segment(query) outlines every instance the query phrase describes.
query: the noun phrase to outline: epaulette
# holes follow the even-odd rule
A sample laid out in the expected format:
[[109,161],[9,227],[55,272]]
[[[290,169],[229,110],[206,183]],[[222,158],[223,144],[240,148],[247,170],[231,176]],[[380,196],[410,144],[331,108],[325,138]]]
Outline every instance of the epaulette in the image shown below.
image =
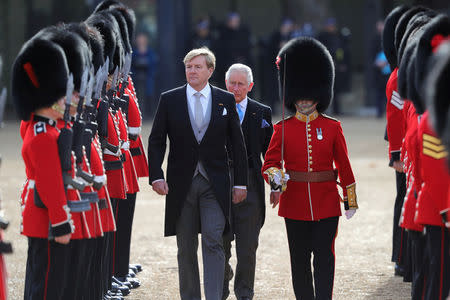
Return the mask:
[[[286,121],[287,121],[293,118],[295,116],[293,115],[291,116],[290,116],[284,119]],[[274,125],[281,125],[283,120],[279,120],[281,121],[279,121]]]
[[45,133],[46,131],[46,124],[47,123],[39,121],[41,122],[39,122],[35,123],[34,128],[34,134],[35,136],[41,133]]
[[321,113],[322,116],[328,119],[332,120],[336,122],[341,122],[339,120],[323,113]]

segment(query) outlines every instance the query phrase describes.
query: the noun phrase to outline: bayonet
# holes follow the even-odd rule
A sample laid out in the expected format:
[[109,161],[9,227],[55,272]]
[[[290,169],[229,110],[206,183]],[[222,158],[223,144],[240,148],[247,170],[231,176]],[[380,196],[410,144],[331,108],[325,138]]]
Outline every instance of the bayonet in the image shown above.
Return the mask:
[[68,77],[67,83],[66,86],[66,92],[65,105],[64,118],[63,118],[66,123],[70,121],[70,108],[73,95],[74,85],[73,79],[73,75],[71,72]]
[[3,121],[4,113],[6,102],[7,91],[6,87],[3,87],[2,91],[0,95],[0,127],[4,126],[3,125]]

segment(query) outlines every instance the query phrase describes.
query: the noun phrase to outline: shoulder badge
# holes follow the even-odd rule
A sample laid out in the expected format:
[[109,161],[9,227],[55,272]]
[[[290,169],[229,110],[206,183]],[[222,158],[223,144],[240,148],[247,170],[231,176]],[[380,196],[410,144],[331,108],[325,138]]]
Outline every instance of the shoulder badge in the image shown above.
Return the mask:
[[322,116],[328,119],[332,120],[336,122],[339,122],[339,120],[337,119],[322,113],[321,114]]
[[45,133],[46,131],[46,126],[45,122],[40,122],[42,121],[38,122],[34,125],[34,134],[35,136],[41,133]]
[[440,139],[431,135],[427,134],[423,134],[423,154],[431,157],[438,160],[443,158],[447,156],[449,154],[448,153],[445,147],[442,143]]

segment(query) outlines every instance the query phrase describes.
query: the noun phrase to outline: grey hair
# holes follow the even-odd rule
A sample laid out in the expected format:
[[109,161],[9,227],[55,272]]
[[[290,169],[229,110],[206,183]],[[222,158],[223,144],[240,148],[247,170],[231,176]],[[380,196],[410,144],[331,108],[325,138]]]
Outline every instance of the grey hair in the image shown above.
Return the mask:
[[251,68],[249,66],[239,63],[237,63],[230,66],[225,75],[225,80],[227,80],[228,82],[231,72],[237,71],[242,72],[246,74],[248,84],[250,85],[253,81],[253,76]]

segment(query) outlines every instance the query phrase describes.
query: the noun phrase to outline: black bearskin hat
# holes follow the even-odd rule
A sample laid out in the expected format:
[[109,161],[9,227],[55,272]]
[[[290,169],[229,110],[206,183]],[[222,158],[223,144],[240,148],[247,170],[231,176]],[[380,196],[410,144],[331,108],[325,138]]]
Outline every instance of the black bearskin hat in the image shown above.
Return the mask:
[[450,18],[446,15],[442,14],[437,16],[427,24],[424,28],[422,35],[420,36],[415,63],[415,76],[414,81],[419,93],[423,99],[425,90],[423,87],[426,74],[427,66],[429,58],[432,56],[433,52],[442,41],[450,36]]
[[102,35],[104,40],[104,49],[105,61],[108,56],[110,60],[109,72],[113,72],[116,66],[121,67],[123,60],[123,47],[120,41],[120,31],[119,26],[115,18],[108,13],[101,11],[101,12],[91,15],[86,21],[87,24],[98,29]]
[[86,23],[82,22],[80,23],[72,23],[65,25],[66,29],[79,35],[88,45],[91,51],[92,57],[92,63],[94,67],[94,71],[97,71],[104,63],[104,42],[102,37],[99,31],[94,27],[88,26]]
[[427,90],[425,92],[427,108],[429,110],[432,126],[448,148],[450,141],[450,84],[450,41],[448,41],[439,46],[436,53],[432,56],[428,65],[424,88]]
[[417,40],[421,36],[423,29],[432,19],[432,18],[436,16],[436,12],[431,10],[427,11],[422,11],[413,16],[409,21],[397,52],[398,56],[398,61],[400,65],[402,56],[408,45],[413,39]]
[[119,26],[120,32],[120,39],[122,43],[123,48],[126,54],[127,53],[131,53],[132,51],[131,44],[129,38],[128,28],[125,19],[119,11],[111,9],[113,10],[111,10],[106,11],[108,12],[115,18]]
[[399,66],[398,65],[397,60],[397,52],[395,46],[395,29],[400,17],[411,7],[403,5],[395,8],[389,13],[385,20],[382,38],[382,42],[383,50],[390,65],[392,70]]
[[29,120],[31,113],[37,109],[45,107],[49,107],[59,99],[65,95],[69,70],[65,54],[62,48],[58,45],[46,39],[34,38],[24,44],[17,57],[13,65],[11,87],[13,102],[20,119],[25,120]]
[[133,10],[129,8],[119,1],[115,0],[104,0],[104,1],[99,4],[98,4],[93,13],[96,13],[101,11],[110,10],[116,10],[120,12],[124,18],[127,24],[127,28],[129,36],[129,38],[130,44],[134,39],[135,30],[136,24],[136,18],[135,14]]
[[277,62],[279,77],[279,87],[281,92],[283,89],[283,84],[285,84],[285,105],[292,112],[296,112],[295,102],[302,99],[318,101],[317,110],[322,113],[327,109],[331,102],[333,97],[333,90],[335,73],[333,60],[329,52],[325,46],[314,38],[308,37],[301,37],[292,40],[285,44],[279,52],[277,58]]
[[109,9],[112,6],[119,5],[123,5],[120,1],[114,0],[105,0],[101,2],[96,6],[96,7],[93,12],[93,14],[94,14],[101,11]]
[[412,40],[407,46],[402,59],[399,66],[398,73],[398,91],[401,97],[401,98],[409,100],[408,97],[408,90],[409,86],[413,82],[409,82],[408,79],[409,65],[414,55],[414,51],[417,45],[417,40]]
[[35,35],[38,37],[47,39],[61,46],[65,53],[70,73],[72,73],[74,78],[74,89],[78,91],[80,88],[82,75],[85,69],[90,69],[92,65],[92,54],[86,42],[77,34],[66,29],[64,25],[58,25],[56,26],[51,26],[43,29]]

